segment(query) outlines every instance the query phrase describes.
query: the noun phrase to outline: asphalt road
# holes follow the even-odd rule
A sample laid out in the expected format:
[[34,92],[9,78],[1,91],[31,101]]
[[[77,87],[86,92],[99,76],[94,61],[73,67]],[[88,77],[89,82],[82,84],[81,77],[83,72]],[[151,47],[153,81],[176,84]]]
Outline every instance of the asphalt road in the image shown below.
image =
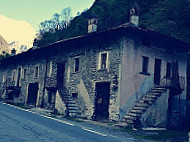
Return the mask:
[[62,119],[48,118],[50,117],[41,116],[37,114],[29,112],[10,106],[9,105],[0,103],[0,142],[125,142],[123,141],[130,142],[134,142],[138,141],[136,140],[129,135],[125,133],[119,132],[117,132],[113,130],[108,130],[105,128],[100,127],[91,125],[86,125],[82,123],[78,124],[76,123],[78,122],[73,122]]

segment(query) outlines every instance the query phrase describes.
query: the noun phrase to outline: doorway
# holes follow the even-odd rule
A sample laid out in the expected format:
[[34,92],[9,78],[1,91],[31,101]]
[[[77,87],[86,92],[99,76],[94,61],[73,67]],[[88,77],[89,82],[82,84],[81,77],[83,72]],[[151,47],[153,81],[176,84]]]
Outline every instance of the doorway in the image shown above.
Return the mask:
[[64,83],[64,79],[65,69],[65,62],[61,62],[63,63],[57,63],[57,86],[58,88],[62,88]]
[[28,89],[28,95],[27,104],[30,105],[36,106],[37,97],[38,93],[38,83],[30,83]]
[[155,61],[154,74],[154,84],[159,85],[160,84],[161,74],[161,68],[162,60],[161,59],[157,59],[156,57]]
[[20,82],[21,72],[21,67],[19,67],[18,72],[17,85],[18,88],[20,86]]
[[109,119],[109,108],[110,92],[110,82],[98,82],[100,83],[96,83],[96,93],[95,108],[95,119],[99,121],[101,121]]

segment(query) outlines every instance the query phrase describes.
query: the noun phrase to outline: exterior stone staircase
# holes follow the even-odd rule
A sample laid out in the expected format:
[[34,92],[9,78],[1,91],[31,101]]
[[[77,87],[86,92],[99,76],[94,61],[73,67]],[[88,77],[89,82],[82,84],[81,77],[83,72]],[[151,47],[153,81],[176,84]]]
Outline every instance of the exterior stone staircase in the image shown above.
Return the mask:
[[77,103],[75,101],[73,97],[71,96],[66,88],[62,88],[58,89],[58,90],[62,99],[66,106],[66,108],[68,112],[70,117],[79,118],[83,117],[81,116],[81,112],[80,108],[79,108]]
[[154,103],[156,102],[158,98],[162,95],[162,93],[166,91],[167,88],[159,85],[156,85],[151,89],[137,101],[133,107],[131,108],[125,116],[122,121],[128,125],[126,126],[132,126],[134,125],[136,121],[140,119],[142,114]]
[[13,98],[19,97],[20,91],[21,91],[21,87],[19,87],[15,86],[15,81],[11,81],[13,80],[10,78],[8,78],[3,84],[2,82],[2,86],[0,90],[0,99],[8,100],[6,99],[10,100],[15,99]]

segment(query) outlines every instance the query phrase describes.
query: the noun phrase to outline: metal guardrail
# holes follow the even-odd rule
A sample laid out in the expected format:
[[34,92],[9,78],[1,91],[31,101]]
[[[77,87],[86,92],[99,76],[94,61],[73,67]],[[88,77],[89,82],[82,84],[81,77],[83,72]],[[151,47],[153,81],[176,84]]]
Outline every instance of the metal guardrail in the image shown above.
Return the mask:
[[[173,82],[172,78],[170,78],[166,76],[164,76],[160,81],[160,85],[165,87],[169,87],[167,88],[172,87],[179,87],[177,88],[181,87],[179,88],[182,89],[183,92],[185,89],[185,77],[181,76],[179,76],[179,82],[174,82],[176,83]],[[179,86],[177,85],[176,84],[179,84]]]

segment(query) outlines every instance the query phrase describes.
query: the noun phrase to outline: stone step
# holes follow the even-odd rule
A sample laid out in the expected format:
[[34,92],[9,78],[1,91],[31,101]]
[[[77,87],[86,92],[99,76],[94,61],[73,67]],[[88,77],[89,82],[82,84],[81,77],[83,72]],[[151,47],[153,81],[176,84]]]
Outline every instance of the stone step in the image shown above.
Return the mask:
[[71,100],[65,100],[65,102],[69,104],[69,103],[72,104],[76,104],[75,101]]
[[155,85],[154,88],[166,88],[166,87],[159,85]]
[[68,103],[68,105],[67,103],[68,107],[76,107],[78,106],[74,103]]
[[154,102],[150,101],[147,100],[142,99],[138,102],[143,103],[148,105],[152,105],[153,103]]
[[164,88],[156,87],[152,89],[155,90],[162,90],[163,91],[167,89]]
[[136,120],[138,118],[136,117],[127,115],[124,117],[125,121],[128,120]]
[[143,112],[143,110],[135,109],[131,109],[130,111],[131,113],[142,114]]
[[150,98],[144,97],[143,99],[144,101],[155,102],[156,100],[156,98]]
[[147,93],[150,95],[159,96],[161,95],[161,93],[151,92]]
[[64,100],[69,101],[73,101],[73,98],[67,98],[63,97]]
[[163,90],[152,89],[150,92],[161,93],[163,93],[165,91]]
[[133,110],[139,110],[143,111],[147,109],[148,108],[143,106],[137,107],[139,106],[136,106],[131,109]]
[[139,102],[135,104],[135,107],[147,107],[145,108],[149,107],[149,105],[145,103],[143,103]]
[[142,115],[138,113],[129,112],[128,114],[129,116],[140,117]]
[[68,109],[71,110],[79,110],[79,108],[75,106],[68,106]]
[[128,124],[132,124],[130,125],[134,124],[134,121],[132,120],[127,120],[125,122]]
[[69,110],[69,113],[81,114],[79,110]]
[[157,96],[151,94],[147,94],[146,97],[149,98],[157,99]]

